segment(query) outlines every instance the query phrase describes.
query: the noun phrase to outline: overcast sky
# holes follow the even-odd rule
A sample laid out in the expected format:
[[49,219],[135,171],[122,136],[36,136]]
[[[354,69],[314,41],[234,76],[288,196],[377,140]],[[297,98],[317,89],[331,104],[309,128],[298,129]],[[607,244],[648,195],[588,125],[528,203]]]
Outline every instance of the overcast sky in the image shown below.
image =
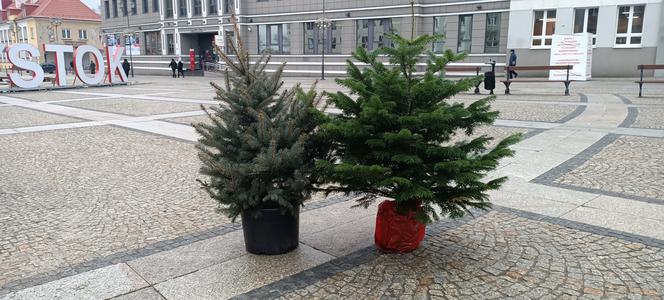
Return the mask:
[[80,0],[89,7],[98,12],[99,12],[100,4],[100,0]]

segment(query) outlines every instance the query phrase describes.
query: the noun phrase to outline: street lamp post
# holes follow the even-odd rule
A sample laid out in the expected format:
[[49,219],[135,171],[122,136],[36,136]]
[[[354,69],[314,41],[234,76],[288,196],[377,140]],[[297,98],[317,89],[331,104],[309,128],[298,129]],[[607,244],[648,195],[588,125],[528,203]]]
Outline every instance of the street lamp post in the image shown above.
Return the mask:
[[322,48],[321,55],[322,53],[321,60],[321,80],[325,80],[325,57],[326,41],[326,37],[327,29],[331,27],[331,23],[330,19],[326,18],[325,5],[325,0],[323,0],[323,9],[322,14],[323,14],[321,18],[317,19],[316,23],[320,32],[322,33]]
[[134,75],[134,67],[133,62],[132,43],[133,33],[130,29],[130,21],[128,3],[129,5],[129,0],[124,0],[125,5],[124,6],[124,11],[126,15],[127,19],[127,26],[125,38],[125,46],[127,46],[127,37],[129,37],[129,46],[130,66],[131,76],[133,79]]
[[[62,23],[62,18],[59,17],[49,18],[49,24],[50,22],[51,26],[55,28],[51,37],[51,40],[57,44],[58,42],[58,28]],[[54,60],[55,62],[55,58],[54,56]]]

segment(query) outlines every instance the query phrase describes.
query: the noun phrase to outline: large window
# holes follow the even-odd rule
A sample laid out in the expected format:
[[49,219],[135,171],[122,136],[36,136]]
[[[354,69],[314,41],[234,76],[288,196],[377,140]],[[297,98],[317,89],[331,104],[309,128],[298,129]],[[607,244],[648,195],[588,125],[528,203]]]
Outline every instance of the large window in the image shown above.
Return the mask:
[[258,25],[258,51],[261,52],[268,50],[273,54],[290,54],[290,28],[289,24],[271,24],[269,25]]
[[178,0],[178,16],[182,17],[186,17],[187,15],[187,1],[185,0]]
[[110,6],[109,1],[104,1],[104,10],[105,18],[108,19],[110,18]]
[[[234,32],[228,30],[224,30],[224,33],[225,53],[231,55],[235,54],[233,50],[233,48],[237,43]],[[233,47],[230,46],[232,45]]]
[[80,41],[81,40],[86,40],[88,39],[87,30],[83,29],[79,29],[78,32]]
[[234,13],[234,0],[222,0],[224,5],[223,6],[223,14],[231,14],[233,11]]
[[194,16],[198,16],[202,15],[202,0],[192,0],[193,4],[193,14]]
[[393,47],[393,43],[387,38],[386,34],[397,30],[394,30],[399,27],[397,22],[392,19],[372,19],[370,20],[358,20],[357,27],[358,39],[357,41],[358,45],[369,50],[373,50],[383,46],[388,47]]
[[173,5],[173,1],[169,0],[164,0],[165,6],[165,11],[166,17],[172,17],[174,16]]
[[117,0],[112,0],[113,17],[115,18],[118,17],[118,7]]
[[132,15],[136,15],[137,13],[137,1],[135,0],[131,0],[130,9]]
[[[319,28],[315,22],[304,23],[304,54],[318,54],[322,52],[323,46],[323,30]],[[341,28],[337,22],[332,22],[330,27],[325,31],[325,53],[340,53],[341,39]]]
[[208,0],[208,15],[216,15],[218,14],[217,9],[217,1],[219,0]]
[[144,34],[145,50],[145,54],[148,55],[161,55],[161,45],[160,32],[156,31],[152,31],[154,32],[145,32]]
[[484,53],[499,53],[500,39],[501,13],[490,13],[486,15],[485,40]]
[[587,32],[592,34],[592,44],[595,45],[596,40],[595,36],[597,32],[597,28],[598,14],[599,8],[580,8],[575,10],[574,27],[573,29],[574,33],[583,33]]
[[458,39],[457,52],[464,52],[471,53],[472,35],[472,25],[473,15],[459,15],[458,34]]
[[[437,17],[433,17],[433,33],[437,35],[445,36],[446,32],[446,20],[444,16],[435,16]],[[445,39],[443,38],[438,40],[433,43],[433,52],[436,53],[443,53],[444,51]]]
[[618,22],[616,38],[616,45],[623,45],[640,46],[642,41],[643,22],[645,7],[644,5],[640,5],[636,6],[620,6],[618,10]]
[[148,13],[149,9],[148,0],[142,0],[142,13]]
[[159,12],[159,0],[152,0],[152,12]]
[[552,42],[552,36],[555,32],[556,14],[556,10],[546,10],[542,11],[534,11],[533,35],[532,46],[550,46]]
[[71,34],[70,29],[64,28],[66,29],[62,29],[62,38],[65,39],[71,39]]

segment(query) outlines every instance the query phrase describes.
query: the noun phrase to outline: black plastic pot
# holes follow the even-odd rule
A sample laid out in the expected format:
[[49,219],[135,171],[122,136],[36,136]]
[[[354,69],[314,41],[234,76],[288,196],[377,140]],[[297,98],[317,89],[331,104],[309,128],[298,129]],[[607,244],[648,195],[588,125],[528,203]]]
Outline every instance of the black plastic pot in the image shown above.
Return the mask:
[[293,250],[298,247],[299,241],[299,206],[294,216],[289,213],[282,214],[280,209],[259,209],[260,215],[256,218],[252,215],[254,211],[248,211],[242,212],[241,216],[246,250],[251,253],[256,254],[260,254],[273,255],[286,253]]

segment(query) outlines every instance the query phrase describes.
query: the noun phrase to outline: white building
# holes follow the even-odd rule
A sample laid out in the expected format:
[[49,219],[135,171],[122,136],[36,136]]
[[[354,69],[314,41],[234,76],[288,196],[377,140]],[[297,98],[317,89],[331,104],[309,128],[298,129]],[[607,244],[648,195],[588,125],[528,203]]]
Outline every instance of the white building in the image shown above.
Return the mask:
[[661,17],[664,16],[662,0],[511,0],[510,7],[507,48],[516,50],[519,65],[547,65],[549,61],[551,38],[553,34],[571,34],[587,32],[594,34],[594,41],[592,75],[596,77],[609,76],[637,76],[638,72],[636,68],[637,64],[664,64],[664,41]]

